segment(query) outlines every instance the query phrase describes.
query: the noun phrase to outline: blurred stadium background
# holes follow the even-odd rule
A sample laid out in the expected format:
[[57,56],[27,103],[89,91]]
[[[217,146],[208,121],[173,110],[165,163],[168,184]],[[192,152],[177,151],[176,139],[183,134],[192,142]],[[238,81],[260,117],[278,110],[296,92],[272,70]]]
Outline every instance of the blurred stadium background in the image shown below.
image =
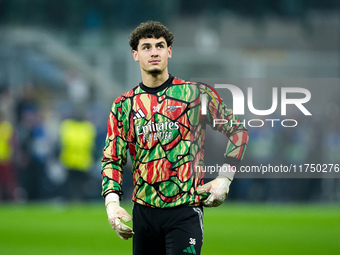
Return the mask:
[[[238,79],[293,78],[340,79],[340,6],[338,0],[279,0],[183,1],[129,0],[125,1],[93,0],[52,1],[34,0],[0,0],[0,142],[10,140],[10,147],[2,144],[0,148],[0,181],[0,254],[51,254],[63,252],[69,254],[109,253],[111,243],[119,247],[113,254],[130,254],[131,244],[119,241],[109,228],[100,196],[100,159],[106,132],[107,117],[113,100],[140,82],[140,67],[132,59],[127,37],[139,23],[150,19],[162,21],[175,35],[173,58],[169,62],[169,72],[180,78],[189,79],[193,77]],[[339,209],[340,195],[340,178],[262,179],[243,178],[234,180],[228,201],[221,209],[206,211],[206,232],[204,254],[235,254],[260,254],[272,252],[279,254],[316,254],[322,252],[332,254],[340,250],[337,240],[340,229]],[[311,107],[321,116],[305,122],[292,132],[262,129],[250,134],[252,138],[243,164],[270,163],[340,163],[340,128],[339,87],[328,88],[321,85],[312,95]],[[61,156],[72,143],[69,138],[79,120],[92,126],[84,127],[86,138],[83,153],[92,159],[82,166],[66,165],[73,160]],[[132,184],[128,164],[124,181],[125,200],[128,210]],[[71,178],[70,169],[82,173],[82,185]],[[216,150],[207,149],[206,157],[213,164]],[[269,101],[264,95],[256,94],[254,101]],[[206,143],[224,147],[212,138]],[[231,226],[223,233],[221,225]],[[68,196],[70,188],[76,196]],[[75,121],[64,124],[70,117]],[[75,201],[84,203],[74,205]]]

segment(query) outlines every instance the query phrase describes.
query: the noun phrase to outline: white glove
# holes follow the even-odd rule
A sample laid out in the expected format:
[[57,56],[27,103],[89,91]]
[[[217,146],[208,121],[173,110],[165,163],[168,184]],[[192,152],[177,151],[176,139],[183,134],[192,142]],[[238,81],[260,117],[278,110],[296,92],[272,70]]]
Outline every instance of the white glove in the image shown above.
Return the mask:
[[124,224],[123,225],[122,221],[127,222],[131,220],[131,216],[127,213],[125,209],[120,206],[119,198],[118,194],[114,193],[109,193],[105,198],[105,205],[108,217],[109,222],[111,226],[116,232],[118,236],[124,240],[127,240],[132,237],[134,233],[132,229]]
[[226,177],[218,176],[218,177],[211,181],[203,185],[197,189],[197,193],[200,195],[204,196],[208,196],[206,199],[202,200],[202,205],[208,207],[216,207],[222,204],[226,198],[229,191],[229,187],[230,185],[232,180]]

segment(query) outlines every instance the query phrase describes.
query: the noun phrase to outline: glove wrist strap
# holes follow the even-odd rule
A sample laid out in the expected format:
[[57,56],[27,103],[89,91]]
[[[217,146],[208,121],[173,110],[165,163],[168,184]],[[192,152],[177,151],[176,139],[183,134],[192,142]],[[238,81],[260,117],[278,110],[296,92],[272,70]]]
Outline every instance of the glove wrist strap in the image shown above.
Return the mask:
[[119,205],[119,195],[115,193],[109,193],[105,198],[105,206],[106,208],[108,204],[111,203],[115,203]]
[[219,171],[218,177],[228,178],[231,182],[232,181],[236,172],[236,167],[232,166],[228,164],[223,164],[222,169],[223,170]]

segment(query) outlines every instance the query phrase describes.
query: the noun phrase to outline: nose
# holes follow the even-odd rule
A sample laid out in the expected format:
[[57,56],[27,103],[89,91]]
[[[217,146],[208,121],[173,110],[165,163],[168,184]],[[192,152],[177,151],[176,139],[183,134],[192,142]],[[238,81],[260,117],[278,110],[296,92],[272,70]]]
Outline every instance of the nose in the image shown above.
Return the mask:
[[158,56],[158,53],[156,47],[153,47],[151,52],[151,56],[154,57]]

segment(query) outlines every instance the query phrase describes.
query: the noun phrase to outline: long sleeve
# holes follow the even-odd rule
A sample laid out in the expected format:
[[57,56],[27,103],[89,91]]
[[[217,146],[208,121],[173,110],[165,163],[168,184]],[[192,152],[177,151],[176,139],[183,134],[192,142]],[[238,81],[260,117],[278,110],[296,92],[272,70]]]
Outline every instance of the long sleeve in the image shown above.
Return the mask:
[[243,158],[249,138],[247,129],[241,123],[237,116],[234,115],[232,110],[227,108],[227,107],[219,97],[216,92],[208,88],[207,89],[209,95],[207,98],[207,109],[206,120],[209,125],[214,129],[224,134],[228,139],[226,150],[224,154],[225,159],[225,163],[229,164],[233,166],[237,166]]
[[102,159],[102,195],[105,197],[108,193],[113,192],[117,193],[120,195],[123,193],[121,188],[122,184],[123,168],[127,161],[127,146],[126,135],[123,124],[122,107],[122,99],[120,96],[113,105],[110,112],[108,122],[107,129],[107,135],[103,152],[104,155]]

